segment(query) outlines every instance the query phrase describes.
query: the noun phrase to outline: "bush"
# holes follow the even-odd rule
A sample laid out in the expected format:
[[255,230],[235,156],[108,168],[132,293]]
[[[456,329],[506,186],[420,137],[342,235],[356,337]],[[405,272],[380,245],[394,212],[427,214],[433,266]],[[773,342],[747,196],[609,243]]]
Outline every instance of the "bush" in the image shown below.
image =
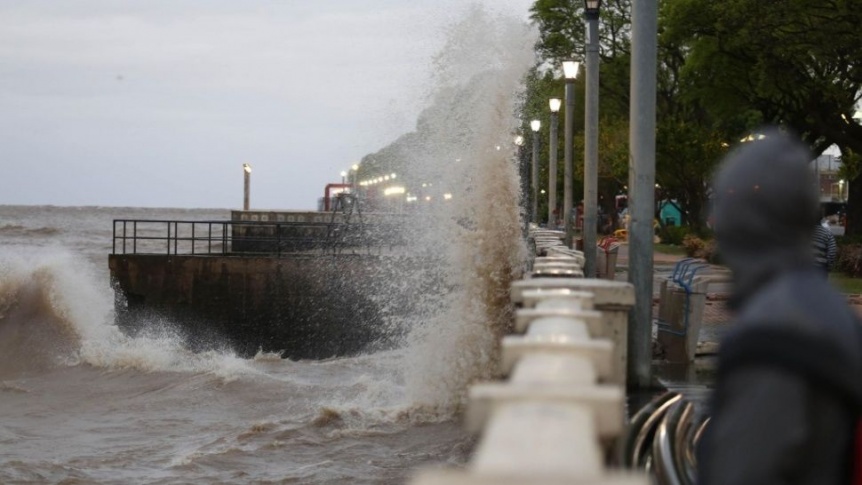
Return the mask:
[[683,239],[682,244],[685,250],[687,256],[703,259],[710,263],[716,264],[720,264],[720,258],[715,240],[710,240],[706,241],[692,234],[688,234]]
[[687,236],[689,232],[687,228],[682,226],[665,226],[661,232],[661,239],[664,244],[674,245],[678,246],[683,244],[683,239]]
[[848,235],[844,236],[836,236],[836,242],[838,246],[862,245],[862,235]]
[[838,250],[837,260],[835,265],[836,269],[852,277],[862,277],[862,244],[857,243],[853,244],[845,244],[839,245]]
[[706,245],[705,241],[694,235],[689,234],[683,237],[682,244],[688,257],[700,257],[696,255],[702,251]]

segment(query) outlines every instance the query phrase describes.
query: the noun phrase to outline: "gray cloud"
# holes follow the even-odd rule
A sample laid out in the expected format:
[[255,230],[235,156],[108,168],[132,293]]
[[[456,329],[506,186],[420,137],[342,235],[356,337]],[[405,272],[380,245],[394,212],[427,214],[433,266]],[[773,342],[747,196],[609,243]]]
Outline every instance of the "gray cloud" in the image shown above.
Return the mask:
[[[402,133],[412,130],[428,89],[431,56],[443,44],[442,29],[471,2],[422,0],[226,1],[156,1],[138,2],[83,0],[0,2],[0,169],[0,204],[107,205],[205,207],[238,207],[241,202],[241,163],[254,165],[252,203],[259,208],[312,208],[327,182],[337,181],[339,172],[367,153],[375,151]],[[530,0],[497,0],[487,5],[526,18]]]

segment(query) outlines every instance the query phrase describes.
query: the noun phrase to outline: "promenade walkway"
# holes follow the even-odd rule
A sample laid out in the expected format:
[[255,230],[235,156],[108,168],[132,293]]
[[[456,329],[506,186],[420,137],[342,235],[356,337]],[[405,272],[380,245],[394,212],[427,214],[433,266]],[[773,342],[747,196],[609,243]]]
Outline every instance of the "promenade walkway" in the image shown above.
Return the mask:
[[[707,299],[703,317],[703,322],[700,335],[698,353],[704,355],[714,355],[718,349],[718,344],[724,334],[733,324],[733,313],[727,306],[730,289],[729,285],[716,285],[707,295]],[[653,320],[657,320],[659,288],[661,281],[667,278],[672,272],[675,264],[687,256],[655,252],[653,261],[654,267],[654,273],[653,292],[654,296],[653,307]],[[628,259],[628,243],[622,243],[619,250],[617,265],[617,271],[615,279],[619,281],[627,281]],[[862,295],[854,294],[846,294],[849,305],[862,317]]]
[[[700,351],[707,355],[714,354],[717,350],[719,342],[732,323],[732,313],[726,303],[731,289],[727,285],[715,285],[707,296],[699,342]],[[653,260],[654,268],[653,291],[653,321],[657,319],[658,313],[659,289],[661,281],[668,278],[672,272],[675,264],[687,256],[655,252]],[[627,281],[628,275],[628,244],[624,243],[620,246],[617,263],[617,271],[615,279],[619,281]]]

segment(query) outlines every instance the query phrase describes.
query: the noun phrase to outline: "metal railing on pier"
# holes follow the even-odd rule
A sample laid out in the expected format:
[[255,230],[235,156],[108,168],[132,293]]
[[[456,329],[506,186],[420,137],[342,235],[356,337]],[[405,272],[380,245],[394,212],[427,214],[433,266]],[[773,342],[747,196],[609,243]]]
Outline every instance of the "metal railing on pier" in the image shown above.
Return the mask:
[[402,244],[401,233],[393,223],[365,224],[347,224],[338,221],[326,222],[273,222],[160,220],[116,219],[113,223],[112,254],[216,255],[257,254],[276,255],[316,252],[375,252]]

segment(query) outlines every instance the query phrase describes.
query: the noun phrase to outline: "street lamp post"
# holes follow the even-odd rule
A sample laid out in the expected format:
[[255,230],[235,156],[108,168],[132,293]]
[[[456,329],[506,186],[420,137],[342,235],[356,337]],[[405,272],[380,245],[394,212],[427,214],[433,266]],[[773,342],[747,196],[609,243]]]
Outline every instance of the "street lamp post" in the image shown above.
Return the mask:
[[250,174],[252,169],[248,163],[243,163],[244,179],[244,189],[243,210],[246,211],[250,210]]
[[525,143],[525,138],[521,135],[516,135],[514,138],[514,143],[517,147],[516,152],[518,163],[518,168],[521,194],[524,194],[522,201],[524,201],[524,217],[523,219],[524,225],[523,229],[525,237],[529,227],[529,219],[527,213],[526,215],[527,207],[525,201],[528,191],[527,180],[529,176],[523,154],[523,147]]
[[571,213],[573,206],[573,141],[575,94],[574,84],[578,71],[578,63],[573,61],[564,61],[563,66],[565,81],[565,102],[566,106],[564,128],[565,132],[564,139],[564,206],[563,211],[565,234],[565,243],[568,247],[572,247],[573,237],[572,217]]
[[342,181],[341,179],[342,186],[343,185],[344,185],[346,181],[347,173],[346,171],[343,171],[340,173]]
[[635,291],[635,305],[629,315],[628,345],[628,371],[627,382],[629,387],[644,388],[650,385],[652,351],[651,347],[653,283],[653,238],[655,166],[656,88],[657,76],[657,24],[658,0],[639,0],[632,3],[630,110],[629,204],[630,226],[628,233],[629,241],[629,282],[633,284]]
[[558,138],[558,113],[561,107],[562,101],[556,98],[552,98],[549,102],[549,106],[551,111],[550,121],[549,158],[549,182],[548,223],[549,227],[556,228],[556,216],[555,212],[557,207],[557,180]]
[[352,187],[352,190],[356,190],[358,175],[359,164],[353,164],[351,168],[351,170],[353,174],[351,183]]
[[584,274],[588,279],[596,276],[597,251],[598,181],[598,129],[599,67],[598,23],[601,0],[585,0],[586,46],[586,68],[585,123],[584,208],[584,217],[583,238],[585,258]]
[[533,133],[532,142],[532,160],[531,183],[531,221],[538,225],[538,189],[539,167],[539,131],[541,127],[541,122],[538,120],[532,120],[530,124]]

